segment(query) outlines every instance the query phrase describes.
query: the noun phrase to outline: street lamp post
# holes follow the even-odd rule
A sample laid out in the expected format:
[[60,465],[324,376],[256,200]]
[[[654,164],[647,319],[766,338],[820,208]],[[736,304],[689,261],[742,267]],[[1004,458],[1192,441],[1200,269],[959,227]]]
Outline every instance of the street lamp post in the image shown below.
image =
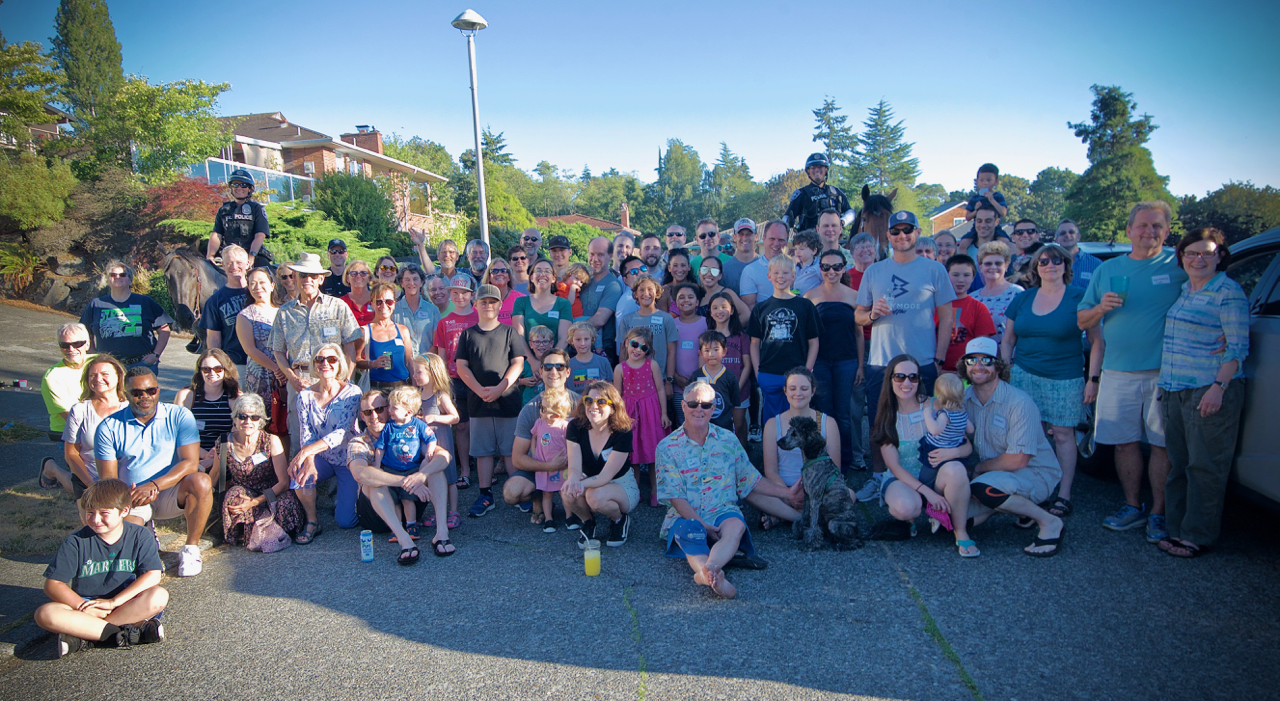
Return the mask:
[[473,10],[467,9],[451,22],[452,26],[460,30],[467,38],[469,56],[475,144],[476,170],[481,237],[484,243],[489,247],[489,237],[483,163],[482,138],[478,108],[478,95],[474,37],[477,32],[487,27],[487,21]]

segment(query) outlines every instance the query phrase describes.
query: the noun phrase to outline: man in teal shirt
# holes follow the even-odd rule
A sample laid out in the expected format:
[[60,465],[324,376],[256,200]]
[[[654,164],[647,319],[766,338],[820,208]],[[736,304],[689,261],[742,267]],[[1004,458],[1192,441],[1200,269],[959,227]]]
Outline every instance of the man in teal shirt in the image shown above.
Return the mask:
[[[1130,211],[1126,233],[1133,245],[1129,255],[1108,260],[1095,271],[1078,308],[1078,326],[1085,331],[1103,322],[1103,336],[1106,346],[1096,410],[1096,443],[1115,445],[1115,462],[1127,503],[1118,512],[1104,520],[1103,526],[1114,531],[1127,530],[1145,525],[1148,542],[1155,543],[1166,537],[1164,510],[1164,491],[1170,465],[1165,447],[1164,429],[1157,391],[1166,313],[1180,295],[1182,285],[1189,278],[1179,266],[1173,249],[1164,247],[1173,214],[1167,202],[1140,202]],[[1140,442],[1145,439],[1152,446],[1148,472],[1153,492],[1150,508],[1139,501],[1143,469]]]

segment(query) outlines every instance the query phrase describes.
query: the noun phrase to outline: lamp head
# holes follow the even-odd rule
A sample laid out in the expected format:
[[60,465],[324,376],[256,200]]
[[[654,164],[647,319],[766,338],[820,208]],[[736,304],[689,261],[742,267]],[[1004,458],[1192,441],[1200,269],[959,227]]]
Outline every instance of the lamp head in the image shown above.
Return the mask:
[[486,20],[473,10],[467,9],[451,22],[452,26],[462,31],[477,31],[486,28],[488,24]]

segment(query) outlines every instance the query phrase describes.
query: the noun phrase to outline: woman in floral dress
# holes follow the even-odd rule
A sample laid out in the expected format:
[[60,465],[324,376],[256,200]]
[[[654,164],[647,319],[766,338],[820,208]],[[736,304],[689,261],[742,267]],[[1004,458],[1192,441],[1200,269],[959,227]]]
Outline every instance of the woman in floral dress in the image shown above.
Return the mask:
[[[256,521],[265,515],[274,503],[274,521],[291,537],[300,532],[305,522],[303,506],[289,486],[286,460],[282,443],[278,437],[263,430],[267,418],[263,399],[258,394],[244,393],[233,404],[233,429],[225,443],[220,439],[214,450],[216,455],[225,452],[227,490],[222,509],[222,519],[226,542],[231,545],[244,545],[248,543]],[[217,482],[216,466],[210,477]]]

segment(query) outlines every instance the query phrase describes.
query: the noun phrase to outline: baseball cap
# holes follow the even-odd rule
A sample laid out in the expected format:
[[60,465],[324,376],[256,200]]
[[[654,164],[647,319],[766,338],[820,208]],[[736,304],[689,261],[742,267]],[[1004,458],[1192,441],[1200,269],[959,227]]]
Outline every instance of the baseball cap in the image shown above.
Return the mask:
[[500,300],[502,299],[501,293],[496,286],[490,284],[486,284],[479,287],[477,295],[477,300],[492,298]]
[[903,210],[895,213],[891,217],[889,223],[890,228],[899,224],[909,224],[916,228],[920,228],[915,214],[910,211]]
[[998,348],[995,340],[989,337],[979,337],[968,342],[965,351],[965,355],[971,355],[980,354],[998,357]]
[[559,248],[571,249],[572,247],[568,238],[562,235],[558,235],[551,238],[548,245],[548,250]]
[[452,277],[449,282],[449,288],[464,290],[470,292],[475,292],[475,282],[474,278],[467,274],[461,273]]
[[736,233],[742,230],[747,229],[753,232],[753,233],[757,231],[757,225],[752,219],[744,217],[737,220],[734,225],[734,232]]
[[327,247],[330,250],[335,248],[339,248],[345,251],[347,248],[346,242],[339,238],[335,238],[330,240]]

